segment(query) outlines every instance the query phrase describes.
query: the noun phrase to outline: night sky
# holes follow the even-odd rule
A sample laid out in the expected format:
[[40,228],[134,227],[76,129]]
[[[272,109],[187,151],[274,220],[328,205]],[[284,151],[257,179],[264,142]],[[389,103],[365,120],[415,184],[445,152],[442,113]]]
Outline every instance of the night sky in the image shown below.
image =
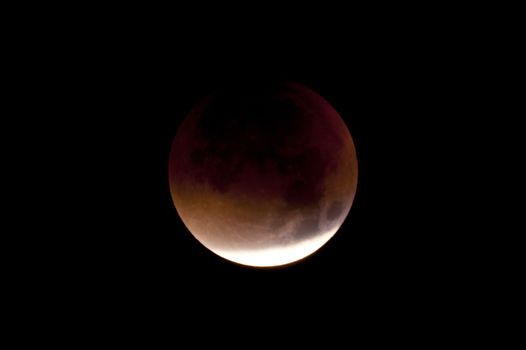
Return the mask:
[[[386,59],[387,51],[361,51],[306,61],[302,52],[295,52],[267,61],[255,53],[242,64],[226,60],[210,63],[208,59],[172,61],[173,57],[158,53],[159,61],[141,56],[130,63],[118,61],[103,71],[110,74],[109,83],[96,95],[107,100],[96,112],[95,120],[99,129],[91,144],[99,159],[91,159],[98,165],[96,176],[102,186],[95,186],[101,196],[99,210],[109,224],[100,222],[101,230],[89,235],[93,249],[103,254],[99,267],[107,279],[113,280],[111,271],[124,279],[123,283],[140,283],[140,288],[158,288],[164,293],[181,291],[193,278],[205,284],[208,279],[216,281],[225,278],[221,288],[234,288],[242,280],[265,281],[266,286],[287,284],[312,286],[320,284],[324,294],[355,293],[364,298],[411,286],[421,288],[440,267],[449,262],[437,260],[445,237],[433,211],[436,205],[430,198],[440,192],[440,183],[428,182],[427,172],[442,173],[441,162],[430,162],[429,144],[435,135],[430,120],[435,112],[427,103],[429,96],[418,84],[419,74],[407,72],[408,63],[401,59]],[[357,193],[349,215],[338,233],[317,253],[305,261],[289,268],[264,271],[237,266],[219,258],[200,245],[183,225],[172,203],[168,183],[168,157],[172,141],[178,127],[191,108],[205,96],[226,84],[270,78],[296,81],[312,89],[328,100],[343,118],[353,137],[358,157],[359,177]]]
[[[166,312],[173,316],[181,305],[204,305],[220,312],[231,310],[285,310],[289,307],[340,312],[345,315],[358,314],[371,321],[377,313],[393,309],[392,315],[402,312],[409,305],[415,310],[422,304],[439,308],[447,305],[452,286],[464,282],[467,270],[462,254],[469,238],[459,236],[448,218],[462,214],[451,206],[457,200],[451,184],[461,160],[448,158],[453,147],[447,133],[459,124],[458,111],[442,102],[450,98],[448,67],[423,37],[404,41],[389,31],[362,27],[361,35],[302,36],[295,41],[293,35],[276,40],[234,40],[208,32],[207,39],[195,40],[184,35],[172,37],[165,31],[145,31],[165,35],[141,35],[142,29],[123,36],[100,35],[100,41],[68,49],[70,59],[60,65],[60,100],[65,102],[57,113],[69,117],[59,124],[67,131],[56,149],[67,149],[71,152],[60,165],[65,168],[57,182],[66,189],[67,199],[61,217],[67,217],[73,224],[64,223],[53,239],[54,280],[82,292],[87,304],[104,309],[113,305],[124,314]],[[357,192],[350,212],[337,234],[316,253],[302,262],[286,268],[259,269],[243,267],[223,260],[206,249],[191,235],[177,214],[170,195],[168,176],[169,153],[176,131],[193,106],[211,93],[225,86],[251,84],[274,79],[295,81],[315,91],[329,102],[344,120],[353,138],[358,159],[359,174]],[[56,78],[52,70],[48,70],[49,79]]]

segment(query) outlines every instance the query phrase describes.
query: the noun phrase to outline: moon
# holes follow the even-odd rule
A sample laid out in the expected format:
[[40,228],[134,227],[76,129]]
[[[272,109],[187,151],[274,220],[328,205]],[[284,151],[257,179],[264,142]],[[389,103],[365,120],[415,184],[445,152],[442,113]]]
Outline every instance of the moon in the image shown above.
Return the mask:
[[313,254],[334,236],[348,215],[356,193],[358,173],[356,152],[350,132],[337,111],[322,97],[305,86],[291,82],[274,82],[270,83],[248,84],[225,88],[205,98],[192,109],[178,129],[172,144],[169,159],[169,186],[174,205],[183,222],[194,237],[212,252],[234,263],[258,267],[270,267],[290,264]]

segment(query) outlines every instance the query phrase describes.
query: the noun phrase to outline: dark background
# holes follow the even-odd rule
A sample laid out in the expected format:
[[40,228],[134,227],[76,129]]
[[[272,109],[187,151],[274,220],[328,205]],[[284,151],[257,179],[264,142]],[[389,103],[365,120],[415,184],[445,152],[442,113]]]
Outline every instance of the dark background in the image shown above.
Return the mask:
[[[465,40],[446,41],[441,24],[425,25],[426,19],[406,25],[400,21],[358,21],[351,13],[349,17],[292,23],[282,30],[271,23],[246,33],[243,26],[204,25],[201,17],[191,24],[137,17],[101,22],[86,21],[73,31],[62,25],[52,32],[33,32],[32,53],[23,60],[35,81],[32,90],[45,92],[37,103],[39,112],[32,129],[44,141],[29,150],[37,156],[30,172],[44,185],[44,211],[37,223],[49,224],[49,233],[32,239],[40,264],[31,265],[32,274],[39,277],[38,289],[47,290],[59,304],[70,305],[73,316],[83,312],[119,322],[142,323],[145,319],[162,328],[181,316],[198,315],[197,327],[205,321],[220,324],[225,314],[244,314],[251,320],[267,314],[286,325],[289,315],[299,316],[307,323],[332,325],[334,314],[364,328],[381,321],[395,326],[408,318],[412,327],[418,327],[418,320],[435,315],[461,314],[472,296],[466,287],[480,272],[470,253],[474,235],[463,220],[470,179],[461,170],[470,160],[470,148],[458,148],[472,120],[462,103],[470,60],[462,55]],[[337,234],[314,255],[289,267],[266,269],[247,268],[228,262],[208,251],[186,229],[173,206],[168,185],[168,155],[176,130],[191,108],[208,94],[225,85],[264,79],[283,79],[299,82],[320,94],[340,113],[353,137],[357,151],[359,172],[357,193],[351,211]],[[325,316],[312,318],[317,311]]]
[[[87,80],[81,99],[85,104],[82,153],[87,159],[81,172],[89,205],[85,224],[94,229],[85,236],[93,255],[95,271],[111,284],[130,283],[166,293],[188,288],[187,278],[204,283],[218,283],[217,289],[235,289],[246,282],[261,283],[268,289],[302,286],[315,289],[323,295],[345,294],[345,300],[351,302],[350,295],[356,294],[366,299],[392,297],[401,289],[405,299],[415,290],[438,287],[433,284],[451,270],[451,257],[455,250],[453,238],[443,231],[442,219],[451,215],[445,203],[447,169],[444,162],[441,124],[445,122],[434,81],[441,80],[442,68],[426,58],[425,48],[413,43],[376,42],[372,45],[354,43],[323,49],[310,45],[295,49],[287,45],[244,48],[243,43],[222,44],[206,43],[202,49],[177,45],[174,49],[163,47],[164,43],[148,40],[117,42],[118,47],[90,53],[82,59],[81,76]],[[167,179],[168,152],[178,127],[193,105],[205,96],[224,85],[270,78],[292,80],[303,84],[325,97],[343,117],[355,141],[359,164],[359,182],[356,198],[348,218],[336,236],[311,258],[287,268],[264,270],[241,267],[219,258],[200,245],[183,225],[172,204]]]

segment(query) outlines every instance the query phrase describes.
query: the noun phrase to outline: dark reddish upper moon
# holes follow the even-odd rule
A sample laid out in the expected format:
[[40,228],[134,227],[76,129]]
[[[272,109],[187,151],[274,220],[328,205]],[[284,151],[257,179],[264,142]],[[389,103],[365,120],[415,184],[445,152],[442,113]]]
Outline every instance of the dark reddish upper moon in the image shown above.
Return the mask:
[[318,94],[303,86],[295,83],[280,82],[276,83],[225,89],[210,96],[193,108],[180,127],[173,142],[169,162],[169,183],[175,207],[190,232],[206,247],[223,258],[245,265],[258,266],[274,266],[287,264],[306,257],[320,248],[334,235],[345,219],[353,202],[357,184],[357,160],[352,138],[344,122],[332,106]]

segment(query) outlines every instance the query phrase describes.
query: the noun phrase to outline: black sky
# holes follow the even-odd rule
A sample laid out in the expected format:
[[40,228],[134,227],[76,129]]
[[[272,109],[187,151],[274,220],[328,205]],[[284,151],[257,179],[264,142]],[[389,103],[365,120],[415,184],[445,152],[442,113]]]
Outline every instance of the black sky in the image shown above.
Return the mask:
[[[39,122],[54,129],[60,137],[52,138],[49,153],[54,159],[35,165],[35,169],[56,169],[48,173],[51,196],[61,203],[53,233],[36,241],[52,247],[47,257],[52,267],[41,267],[45,285],[69,287],[69,298],[84,300],[85,306],[103,310],[114,309],[123,314],[168,317],[185,305],[210,307],[218,312],[253,310],[257,313],[302,310],[306,304],[313,310],[359,316],[367,324],[378,314],[399,315],[410,309],[418,316],[421,304],[425,310],[447,308],[456,290],[470,279],[468,256],[464,254],[472,237],[453,223],[462,214],[463,195],[456,191],[464,180],[459,170],[465,158],[456,152],[454,142],[465,134],[458,131],[466,123],[456,105],[461,87],[451,77],[460,62],[444,46],[433,28],[423,31],[388,25],[382,27],[365,23],[353,24],[350,20],[335,28],[297,27],[281,32],[238,35],[240,30],[224,31],[172,28],[170,22],[148,21],[148,25],[121,26],[101,31],[85,30],[41,44],[37,89],[50,89],[51,98],[41,104],[50,117]],[[226,85],[251,83],[267,79],[291,80],[303,84],[325,98],[341,114],[355,141],[359,169],[358,188],[352,210],[338,233],[312,257],[286,268],[256,269],[237,266],[214,255],[193,238],[179,218],[171,200],[168,183],[168,156],[177,128],[191,108],[205,96]]]
[[[271,45],[246,53],[241,45],[203,47],[197,52],[176,44],[163,46],[164,40],[128,42],[121,48],[110,48],[97,60],[82,59],[87,68],[79,76],[87,82],[80,98],[85,107],[80,123],[89,126],[82,130],[82,172],[88,198],[95,202],[95,215],[87,214],[87,225],[96,225],[87,235],[89,250],[101,255],[102,260],[91,263],[109,280],[117,273],[127,283],[153,284],[154,288],[180,288],[176,281],[183,275],[202,280],[227,278],[233,281],[243,278],[277,280],[287,283],[296,279],[307,285],[316,284],[321,277],[328,293],[332,288],[369,295],[383,290],[425,285],[449,263],[442,250],[454,247],[453,237],[441,231],[440,217],[447,215],[447,207],[443,207],[442,176],[447,176],[441,156],[440,124],[444,122],[431,80],[440,74],[433,62],[420,58],[421,50],[412,43],[349,47],[334,50],[307,46],[302,49]],[[198,243],[184,227],[172,204],[167,181],[168,153],[177,128],[192,106],[209,93],[227,84],[241,84],[260,79],[286,79],[301,83],[317,92],[329,101],[344,119],[355,141],[359,162],[359,183],[355,201],[348,218],[338,234],[314,256],[290,268],[265,271],[242,268],[216,257]]]

